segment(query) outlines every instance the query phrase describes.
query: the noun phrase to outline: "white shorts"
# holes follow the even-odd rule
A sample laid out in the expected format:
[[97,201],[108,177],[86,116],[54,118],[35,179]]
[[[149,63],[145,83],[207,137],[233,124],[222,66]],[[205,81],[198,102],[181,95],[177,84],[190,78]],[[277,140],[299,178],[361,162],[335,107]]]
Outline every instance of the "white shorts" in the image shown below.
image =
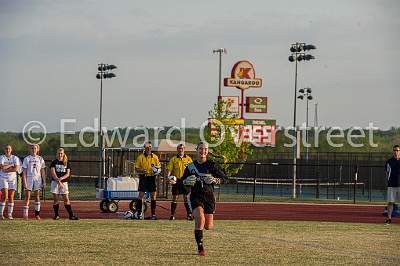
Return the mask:
[[0,178],[0,190],[4,189],[11,190],[16,190],[17,186],[17,182],[16,178],[9,179],[5,178]]
[[33,179],[32,177],[27,177],[27,182],[25,190],[33,191],[37,191],[42,189],[42,179],[40,177],[38,178]]
[[393,203],[399,200],[400,198],[400,187],[388,187],[387,190],[387,202],[391,202]]
[[62,195],[69,194],[68,183],[66,182],[62,182],[62,183],[64,187],[60,186],[59,183],[53,180],[52,182],[51,180],[51,187],[50,192],[54,194],[58,194]]

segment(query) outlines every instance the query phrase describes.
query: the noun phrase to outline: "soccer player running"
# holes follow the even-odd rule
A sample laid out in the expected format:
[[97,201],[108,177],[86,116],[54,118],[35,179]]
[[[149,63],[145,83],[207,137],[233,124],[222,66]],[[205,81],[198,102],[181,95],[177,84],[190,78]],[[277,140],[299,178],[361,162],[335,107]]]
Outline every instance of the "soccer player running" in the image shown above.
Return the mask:
[[393,148],[393,156],[386,162],[385,167],[386,174],[388,187],[387,188],[387,212],[388,216],[385,222],[388,226],[392,222],[391,220],[394,203],[400,198],[400,146],[396,144]]
[[172,184],[172,192],[173,198],[171,204],[171,213],[170,220],[175,220],[175,216],[177,205],[177,201],[180,194],[184,195],[184,204],[187,214],[187,220],[192,220],[192,212],[189,206],[187,196],[189,192],[190,187],[186,187],[182,182],[181,178],[187,165],[192,162],[192,158],[185,154],[185,145],[181,143],[177,147],[177,155],[171,158],[167,165],[167,177],[171,176],[171,174],[177,178],[177,182],[174,184]]
[[6,201],[8,201],[8,219],[13,220],[14,197],[14,193],[17,187],[17,172],[19,172],[21,163],[18,157],[12,154],[12,149],[11,145],[6,145],[4,149],[5,154],[0,157],[0,189],[2,193],[0,204],[0,219],[3,220],[5,219],[3,215],[6,204]]
[[195,220],[195,231],[194,229],[195,238],[198,248],[198,255],[205,256],[206,254],[203,243],[203,229],[210,230],[213,226],[213,216],[215,208],[214,185],[225,182],[226,178],[224,174],[217,166],[215,162],[207,159],[208,151],[208,144],[204,142],[200,142],[197,147],[198,159],[187,166],[182,177],[183,183],[186,185],[192,186],[190,196],[190,201],[189,203],[193,211],[193,215]]
[[33,144],[35,145],[31,145],[31,154],[24,158],[22,166],[23,170],[23,176],[22,180],[25,191],[25,204],[23,207],[23,218],[28,220],[29,207],[30,199],[32,191],[34,192],[35,204],[35,216],[36,220],[40,220],[40,190],[44,187],[45,183],[45,169],[46,167],[45,162],[41,156],[39,156],[39,152],[40,148],[38,144]]
[[136,171],[139,173],[139,185],[138,189],[139,193],[138,199],[136,205],[136,213],[135,218],[142,219],[143,215],[142,210],[143,200],[145,192],[151,192],[151,220],[158,220],[155,213],[156,209],[156,198],[157,194],[156,189],[156,176],[161,173],[161,167],[158,156],[152,152],[152,145],[151,141],[147,141],[144,146],[144,153],[139,155],[136,161],[135,166]]
[[68,182],[71,175],[70,164],[63,148],[59,148],[57,151],[56,159],[52,161],[50,168],[52,180],[51,183],[51,192],[53,195],[53,200],[54,220],[60,220],[59,213],[59,195],[62,195],[64,203],[64,206],[67,211],[69,215],[69,220],[78,220],[78,217],[74,215],[71,205],[69,197],[69,191]]

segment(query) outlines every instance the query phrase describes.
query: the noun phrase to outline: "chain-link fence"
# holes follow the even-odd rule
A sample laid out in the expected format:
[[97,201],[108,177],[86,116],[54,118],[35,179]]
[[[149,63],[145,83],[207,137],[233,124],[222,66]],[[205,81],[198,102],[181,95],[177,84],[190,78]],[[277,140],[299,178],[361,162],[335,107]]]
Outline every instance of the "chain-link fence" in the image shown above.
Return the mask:
[[[257,161],[250,161],[242,164],[242,168],[237,175],[230,177],[234,181],[216,188],[216,197],[221,201],[261,201],[282,198],[292,198],[295,190],[296,199],[313,199],[357,201],[386,201],[386,177],[384,171],[384,164],[390,155],[379,153],[310,153],[307,159],[303,158],[297,159],[296,176],[296,184],[293,183],[293,161],[288,153],[272,153]],[[96,195],[96,188],[104,188],[107,178],[119,176],[135,176],[133,164],[136,158],[142,151],[137,150],[108,149],[103,163],[99,159],[99,153],[94,151],[66,151],[70,159],[72,177],[69,183],[71,200],[94,200]],[[164,177],[165,173],[165,166],[168,160],[164,160],[162,164],[163,172],[157,180],[159,198],[171,198],[171,188]],[[47,185],[44,190],[44,197],[51,200],[49,171],[48,170]],[[48,167],[55,155],[42,154]],[[104,165],[104,174],[101,173],[102,165]]]
[[289,161],[285,162],[256,162],[244,164],[242,170],[234,177],[235,183],[221,186],[219,193],[221,200],[254,201],[259,201],[281,197],[292,198],[294,194],[296,198],[305,199],[346,200],[349,201],[384,201],[386,198],[386,180],[382,165],[368,165],[343,163],[333,164],[325,162],[319,163],[311,162],[297,161],[296,168],[297,173],[295,183],[293,180],[293,163]]

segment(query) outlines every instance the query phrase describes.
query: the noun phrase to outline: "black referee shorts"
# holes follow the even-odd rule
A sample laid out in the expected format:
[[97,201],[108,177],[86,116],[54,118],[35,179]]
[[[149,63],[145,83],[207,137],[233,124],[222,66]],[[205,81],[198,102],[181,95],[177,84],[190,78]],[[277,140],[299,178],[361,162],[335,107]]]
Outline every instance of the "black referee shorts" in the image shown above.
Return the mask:
[[156,176],[143,176],[145,177],[140,177],[139,182],[138,191],[141,192],[156,192]]
[[196,209],[197,207],[201,207],[204,209],[204,213],[207,214],[214,214],[215,212],[215,198],[213,193],[207,193],[197,194],[192,192],[190,195],[190,200],[189,204],[190,204],[192,210]]

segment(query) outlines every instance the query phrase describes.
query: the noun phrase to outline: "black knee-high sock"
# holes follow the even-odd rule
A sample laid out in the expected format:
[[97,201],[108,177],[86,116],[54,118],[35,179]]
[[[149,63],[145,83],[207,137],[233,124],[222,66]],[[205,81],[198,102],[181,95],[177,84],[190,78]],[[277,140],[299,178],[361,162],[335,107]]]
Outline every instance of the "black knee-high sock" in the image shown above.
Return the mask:
[[203,230],[194,230],[195,237],[198,248],[199,251],[204,249],[203,244]]
[[192,211],[191,210],[188,202],[184,202],[185,210],[186,208],[187,216],[188,216],[192,214]]
[[72,211],[71,205],[69,204],[64,204],[64,206],[67,211],[69,215],[69,217],[75,216],[74,215]]
[[138,199],[136,203],[136,209],[138,213],[141,213],[142,211],[142,200],[140,199]]
[[55,216],[59,216],[59,204],[57,203],[58,204],[53,204],[53,208]]
[[176,212],[177,204],[177,202],[171,202],[171,216],[174,216]]
[[151,214],[154,215],[155,215],[156,205],[156,200],[151,200]]

